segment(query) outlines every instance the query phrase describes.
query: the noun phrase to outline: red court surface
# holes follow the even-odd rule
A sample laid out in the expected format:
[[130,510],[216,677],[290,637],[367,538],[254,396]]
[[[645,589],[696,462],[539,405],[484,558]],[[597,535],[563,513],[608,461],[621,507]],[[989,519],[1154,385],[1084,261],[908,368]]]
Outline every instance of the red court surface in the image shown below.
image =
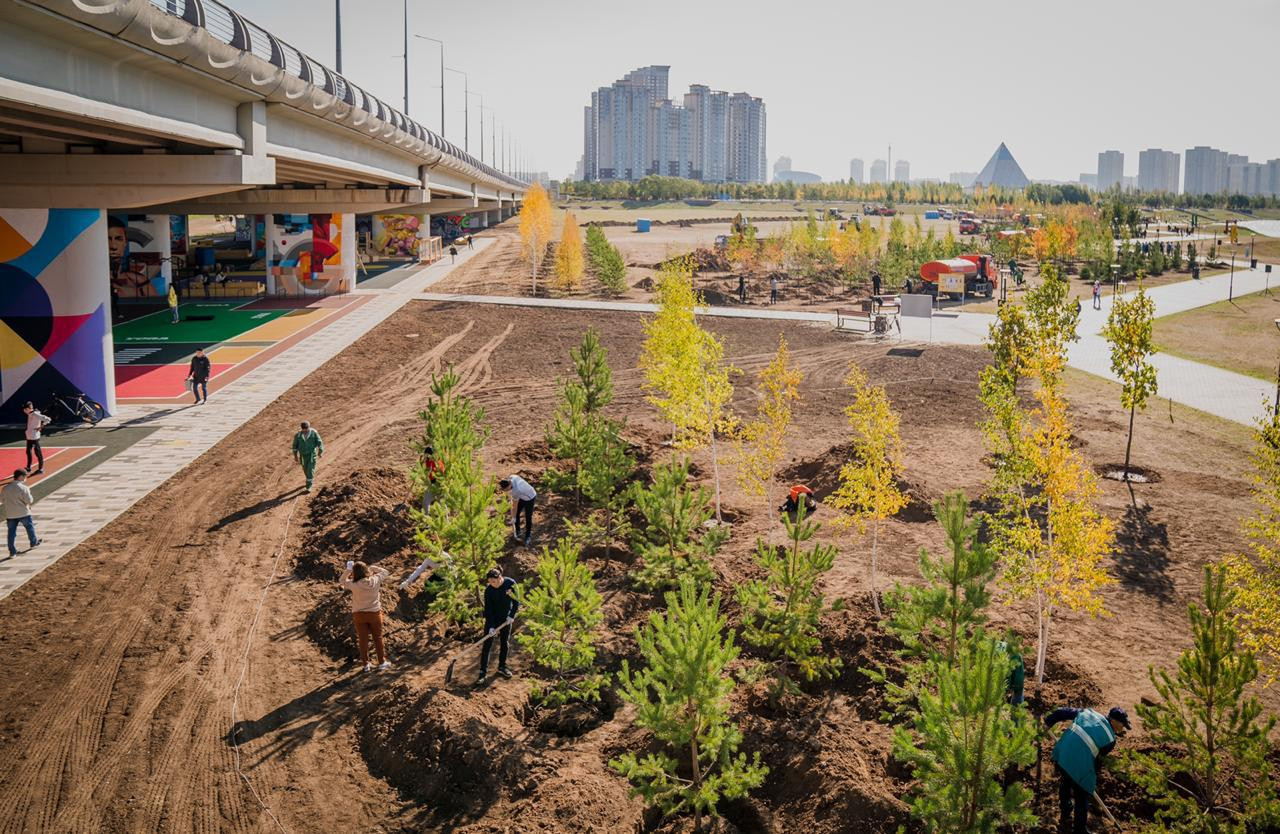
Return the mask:
[[[174,333],[174,344],[162,345],[148,344],[133,346],[144,351],[149,347],[156,347],[155,359],[163,356],[162,363],[148,364],[146,354],[121,362],[121,354],[129,345],[117,344],[116,383],[117,401],[123,403],[171,404],[187,400],[192,396],[186,384],[190,356],[196,347],[203,347],[211,361],[210,394],[263,364],[292,346],[370,300],[372,296],[341,295],[312,299],[261,299],[236,306],[236,311],[289,311],[265,320],[260,324],[226,336],[219,343],[186,343],[179,330]],[[191,303],[197,307],[202,300],[195,298]]]
[[[116,388],[117,398],[135,401],[148,398],[165,399],[192,395],[185,383],[189,366],[185,364],[166,365],[116,365]],[[209,387],[214,389],[217,376],[236,366],[232,364],[212,364]]]
[[[29,476],[26,483],[34,485],[105,447],[99,446],[69,446],[65,447],[43,446],[45,461],[44,474],[40,476]],[[0,447],[0,483],[6,483],[12,479],[13,470],[26,467],[25,445],[16,447]]]

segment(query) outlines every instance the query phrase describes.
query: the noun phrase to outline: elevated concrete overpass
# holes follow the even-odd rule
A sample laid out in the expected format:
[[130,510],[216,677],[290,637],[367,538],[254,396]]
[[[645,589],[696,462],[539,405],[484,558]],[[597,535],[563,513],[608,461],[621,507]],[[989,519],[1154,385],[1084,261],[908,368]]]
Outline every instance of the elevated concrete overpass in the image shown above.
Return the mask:
[[[19,400],[47,400],[49,390],[79,389],[111,408],[114,395],[111,361],[111,303],[121,290],[162,297],[173,283],[172,265],[184,257],[186,214],[256,215],[265,237],[268,291],[325,293],[350,287],[355,278],[355,215],[391,213],[418,217],[415,228],[429,236],[432,215],[463,215],[483,227],[515,213],[527,184],[482,162],[217,0],[0,0],[0,417],[12,416]],[[123,270],[133,276],[149,262],[157,272],[130,285],[117,279]]]

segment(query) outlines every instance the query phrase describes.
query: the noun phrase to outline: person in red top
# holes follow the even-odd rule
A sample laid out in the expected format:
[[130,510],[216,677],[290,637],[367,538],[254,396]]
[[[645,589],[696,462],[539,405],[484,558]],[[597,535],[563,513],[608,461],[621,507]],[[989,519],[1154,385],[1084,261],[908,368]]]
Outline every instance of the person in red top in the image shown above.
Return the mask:
[[794,517],[802,500],[805,506],[806,515],[811,515],[816,508],[816,502],[813,496],[813,490],[806,485],[798,484],[791,487],[786,500],[777,510],[781,513],[785,513]]
[[443,475],[444,471],[443,465],[439,460],[435,459],[433,446],[427,445],[423,450],[422,462],[425,472],[427,481],[422,498],[422,510],[424,514],[428,513],[434,497],[434,490],[437,479]]

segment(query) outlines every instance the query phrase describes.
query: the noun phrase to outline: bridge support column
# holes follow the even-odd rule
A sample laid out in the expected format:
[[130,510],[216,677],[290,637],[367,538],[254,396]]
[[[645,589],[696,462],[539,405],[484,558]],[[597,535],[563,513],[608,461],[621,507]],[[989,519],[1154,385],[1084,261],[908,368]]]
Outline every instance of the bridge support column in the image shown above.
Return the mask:
[[266,295],[270,297],[277,294],[277,280],[276,269],[279,265],[279,258],[274,243],[277,233],[275,226],[273,214],[262,215],[263,240],[264,244],[263,251],[263,258],[265,277]]
[[501,223],[503,219],[501,209],[494,209],[488,212],[488,221],[491,226]]
[[48,400],[50,391],[83,393],[102,404],[109,413],[115,411],[115,383],[111,326],[112,316],[106,214],[101,209],[0,209],[0,420],[13,421],[19,417],[22,404],[29,399],[41,407]]

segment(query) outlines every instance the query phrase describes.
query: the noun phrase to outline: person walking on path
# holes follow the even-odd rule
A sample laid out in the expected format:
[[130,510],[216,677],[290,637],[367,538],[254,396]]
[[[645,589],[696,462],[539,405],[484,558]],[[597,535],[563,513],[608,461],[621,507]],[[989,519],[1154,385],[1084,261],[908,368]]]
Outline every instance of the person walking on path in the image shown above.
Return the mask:
[[426,478],[426,483],[424,488],[421,507],[424,514],[428,514],[431,505],[435,497],[434,493],[436,481],[444,472],[443,464],[435,457],[433,446],[428,445],[423,448],[422,463]]
[[300,429],[293,438],[292,449],[294,458],[302,467],[306,480],[306,491],[310,492],[313,485],[315,469],[319,459],[323,455],[324,449],[323,441],[318,432],[311,427],[308,421],[302,421]]
[[512,678],[512,673],[507,665],[510,633],[513,625],[508,620],[513,620],[520,605],[515,594],[516,584],[514,579],[506,577],[496,568],[491,568],[487,574],[484,592],[484,612],[486,636],[481,648],[479,674],[477,683],[483,683],[487,677],[488,663],[494,638],[499,640],[498,674],[505,678]]
[[[44,473],[44,457],[40,442],[43,428],[51,422],[51,418],[38,411],[29,400],[23,407],[23,412],[26,416],[25,438],[26,442],[26,471],[31,474],[39,475]],[[39,466],[32,472],[33,452]]]
[[746,282],[745,275],[739,275],[737,290],[740,303],[746,303]]
[[1101,285],[1099,281],[1095,279],[1092,286],[1092,304],[1094,310],[1101,310]]
[[174,284],[171,283],[168,291],[168,305],[171,311],[172,323],[179,323],[180,320],[178,295]]
[[770,305],[777,304],[778,296],[779,281],[776,275],[770,278]]
[[451,263],[456,263],[457,249],[456,245],[450,245],[449,251],[451,258]]
[[1091,797],[1096,797],[1098,761],[1112,751],[1119,737],[1131,727],[1126,711],[1120,707],[1112,707],[1105,717],[1093,709],[1058,708],[1046,718],[1045,725],[1051,727],[1060,722],[1071,721],[1071,725],[1056,742],[1051,755],[1060,779],[1059,794],[1060,814],[1059,831],[1074,834],[1088,834],[1087,822]]
[[474,247],[473,236],[469,234],[466,239],[468,249],[473,251]]
[[520,519],[522,514],[525,521],[525,534],[522,541],[526,547],[531,546],[532,534],[532,516],[537,495],[533,487],[525,480],[519,476],[514,474],[499,481],[499,488],[510,493],[512,508],[512,518],[514,526],[513,538],[518,542],[522,540]]
[[13,480],[0,491],[0,503],[2,503],[7,525],[7,536],[8,554],[11,559],[18,554],[16,547],[16,534],[19,524],[25,528],[29,543],[29,549],[39,545],[40,541],[37,537],[31,507],[34,501],[31,491],[25,482],[28,473],[22,469],[18,469],[13,472]]
[[347,561],[345,572],[339,582],[341,587],[351,592],[351,600],[354,624],[356,629],[360,660],[366,673],[374,668],[369,659],[369,643],[372,636],[379,670],[391,669],[391,665],[386,656],[383,634],[383,624],[380,597],[380,589],[390,572],[380,567],[371,569],[364,561]]
[[872,289],[872,296],[877,299],[881,296],[882,284],[882,278],[878,272],[873,272],[871,277]]
[[211,373],[211,362],[202,349],[197,349],[191,360],[188,377],[194,397],[194,404],[199,404],[207,401],[208,396],[207,383]]

